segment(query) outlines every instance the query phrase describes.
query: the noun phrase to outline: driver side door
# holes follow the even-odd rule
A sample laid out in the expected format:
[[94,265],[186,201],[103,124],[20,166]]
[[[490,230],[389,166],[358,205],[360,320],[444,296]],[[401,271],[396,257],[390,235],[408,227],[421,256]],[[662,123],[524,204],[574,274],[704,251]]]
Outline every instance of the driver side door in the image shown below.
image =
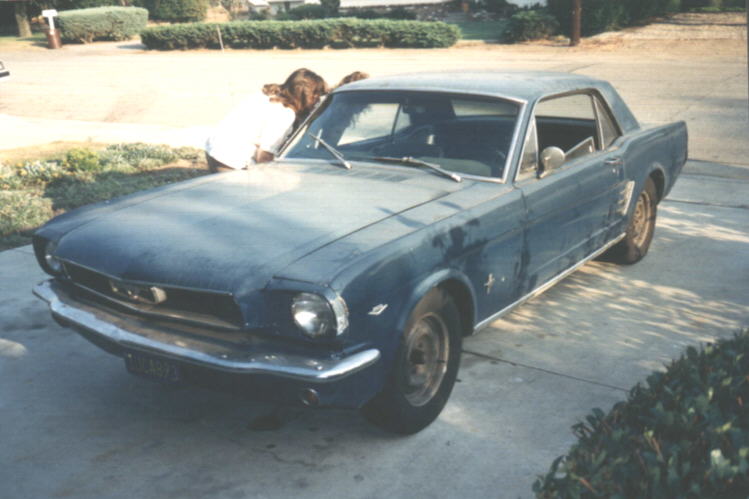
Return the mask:
[[[592,92],[578,92],[543,99],[536,105],[524,146],[524,151],[515,185],[522,193],[525,205],[524,231],[527,258],[520,293],[525,294],[553,279],[589,256],[602,246],[619,200],[619,187],[624,175],[623,162],[615,149],[608,146],[601,137],[597,98]],[[539,158],[548,147],[557,147],[566,154],[562,166],[546,172]]]

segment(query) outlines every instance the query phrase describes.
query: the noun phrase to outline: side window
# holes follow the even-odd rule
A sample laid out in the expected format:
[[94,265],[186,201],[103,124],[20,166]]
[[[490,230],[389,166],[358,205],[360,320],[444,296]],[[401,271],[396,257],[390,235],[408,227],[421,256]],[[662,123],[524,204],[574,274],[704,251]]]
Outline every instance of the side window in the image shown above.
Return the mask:
[[568,161],[593,153],[599,141],[596,120],[596,115],[592,96],[588,94],[573,94],[560,97],[555,97],[541,101],[536,107],[536,126],[538,138],[538,151],[544,151],[547,147],[556,146],[563,151]]
[[601,149],[606,149],[621,135],[617,126],[614,120],[606,106],[601,101],[597,96],[595,99],[596,112],[598,117],[600,132]]

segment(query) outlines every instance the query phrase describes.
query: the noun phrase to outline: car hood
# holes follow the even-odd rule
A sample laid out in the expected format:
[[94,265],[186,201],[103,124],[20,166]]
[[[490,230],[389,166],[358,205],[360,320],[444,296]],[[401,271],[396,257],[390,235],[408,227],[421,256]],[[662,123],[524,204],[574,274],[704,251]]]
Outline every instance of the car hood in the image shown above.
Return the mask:
[[442,197],[465,186],[421,171],[366,167],[344,170],[328,164],[281,164],[215,175],[81,211],[78,221],[74,212],[66,216],[56,230],[53,221],[49,230],[62,234],[56,252],[60,258],[120,279],[241,294],[262,288],[275,273],[302,257],[347,235],[414,207]]

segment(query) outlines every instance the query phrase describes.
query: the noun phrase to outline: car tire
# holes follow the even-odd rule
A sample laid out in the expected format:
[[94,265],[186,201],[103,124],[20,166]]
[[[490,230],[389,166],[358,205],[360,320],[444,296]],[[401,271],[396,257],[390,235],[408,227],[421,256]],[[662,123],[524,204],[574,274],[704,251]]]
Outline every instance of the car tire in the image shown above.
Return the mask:
[[622,264],[632,264],[641,260],[647,253],[653,237],[655,228],[657,211],[657,193],[655,185],[652,179],[648,178],[636,201],[635,208],[623,239],[609,250],[605,255],[605,259],[612,262]]
[[454,386],[460,362],[462,339],[458,309],[453,301],[445,291],[435,288],[425,295],[413,309],[402,334],[392,367],[383,390],[362,408],[362,412],[370,422],[388,431],[403,434],[413,434],[423,429],[436,419],[444,407]]

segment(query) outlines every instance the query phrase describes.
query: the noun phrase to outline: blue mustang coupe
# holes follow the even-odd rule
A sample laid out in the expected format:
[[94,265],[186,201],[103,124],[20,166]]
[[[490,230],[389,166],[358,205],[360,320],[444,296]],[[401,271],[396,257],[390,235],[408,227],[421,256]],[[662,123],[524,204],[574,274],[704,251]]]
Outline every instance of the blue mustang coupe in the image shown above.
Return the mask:
[[657,203],[669,192],[687,158],[687,136],[684,122],[649,128],[640,125],[615,90],[607,82],[565,73],[488,73],[420,74],[365,80],[335,90],[288,141],[276,162],[246,170],[207,176],[72,211],[49,222],[35,233],[34,248],[40,264],[53,278],[36,286],[34,292],[49,304],[53,317],[110,353],[123,357],[129,371],[168,382],[192,382],[224,387],[281,402],[362,409],[368,420],[400,434],[419,431],[438,417],[453,388],[460,362],[461,340],[600,255],[622,263],[633,263],[645,256],[654,233]]

